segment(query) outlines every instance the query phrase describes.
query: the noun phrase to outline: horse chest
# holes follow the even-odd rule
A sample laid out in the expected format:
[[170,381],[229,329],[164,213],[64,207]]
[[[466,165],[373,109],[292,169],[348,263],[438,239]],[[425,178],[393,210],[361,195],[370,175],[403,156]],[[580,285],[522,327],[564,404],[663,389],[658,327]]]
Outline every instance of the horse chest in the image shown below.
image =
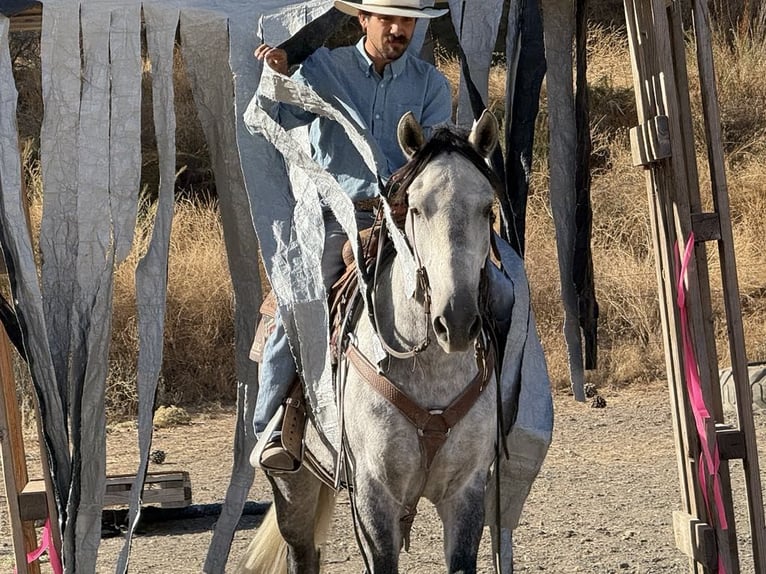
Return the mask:
[[[439,417],[440,413],[450,408],[477,376],[475,361],[468,364],[455,364],[441,370],[432,366],[421,371],[400,365],[391,369],[387,374],[391,382],[409,398],[404,405],[384,389],[373,393],[369,381],[358,375],[349,377],[345,394],[346,427],[349,440],[361,456],[372,464],[385,460],[389,466],[408,468],[413,472],[438,465],[442,472],[455,473],[467,463],[490,462],[495,426],[495,393],[479,391],[475,399],[467,403],[466,411],[446,421],[423,422],[429,410]],[[425,436],[435,432],[439,435],[434,442]],[[490,381],[482,386],[492,386]]]

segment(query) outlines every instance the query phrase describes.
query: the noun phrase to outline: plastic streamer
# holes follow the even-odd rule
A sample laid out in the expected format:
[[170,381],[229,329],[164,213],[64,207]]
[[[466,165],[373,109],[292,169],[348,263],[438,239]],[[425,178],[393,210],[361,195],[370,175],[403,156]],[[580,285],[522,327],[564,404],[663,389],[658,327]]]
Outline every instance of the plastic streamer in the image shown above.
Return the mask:
[[[685,247],[680,269],[678,263],[678,246],[676,242],[675,256],[678,272],[677,295],[677,304],[680,312],[684,367],[687,391],[695,422],[697,433],[701,444],[702,464],[698,465],[699,479],[704,500],[710,515],[710,503],[708,489],[708,478],[712,478],[713,495],[719,524],[722,530],[727,530],[728,526],[723,501],[719,471],[720,455],[717,440],[711,446],[706,428],[707,423],[711,417],[704,401],[699,375],[699,369],[693,344],[689,330],[686,302],[686,291],[685,280],[694,245],[694,234],[691,233]],[[717,573],[726,574],[726,570],[719,552]]]
[[[63,570],[59,556],[52,538],[50,522],[50,518],[47,518],[41,534],[41,542],[38,548],[32,551],[27,554],[27,563],[31,563],[38,559],[43,553],[48,552],[50,564],[54,574],[62,574]],[[14,567],[14,574],[18,571]]]

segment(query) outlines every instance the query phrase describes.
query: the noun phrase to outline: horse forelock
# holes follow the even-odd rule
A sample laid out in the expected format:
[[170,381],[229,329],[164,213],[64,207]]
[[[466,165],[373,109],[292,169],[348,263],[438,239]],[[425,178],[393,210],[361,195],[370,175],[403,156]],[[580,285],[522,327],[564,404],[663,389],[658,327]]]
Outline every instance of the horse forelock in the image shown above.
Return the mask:
[[454,153],[466,158],[490,183],[496,195],[499,195],[501,183],[497,175],[468,140],[468,132],[457,128],[447,126],[436,128],[431,137],[421,149],[401,168],[391,175],[388,185],[388,200],[393,205],[408,205],[408,189],[412,182],[422,173],[426,166],[442,155]]

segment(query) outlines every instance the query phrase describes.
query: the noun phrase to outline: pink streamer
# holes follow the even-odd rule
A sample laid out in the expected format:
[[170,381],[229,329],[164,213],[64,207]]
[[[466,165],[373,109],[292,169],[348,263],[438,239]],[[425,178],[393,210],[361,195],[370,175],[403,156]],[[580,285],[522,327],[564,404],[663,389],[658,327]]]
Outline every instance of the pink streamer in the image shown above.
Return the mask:
[[[50,564],[54,574],[63,574],[63,569],[51,533],[50,518],[47,518],[41,534],[41,542],[38,548],[32,551],[27,554],[27,563],[31,563],[39,559],[40,556],[47,551],[49,555]],[[14,574],[16,574],[16,568],[14,568]]]
[[[710,503],[708,493],[708,477],[712,478],[713,492],[717,516],[721,529],[726,531],[728,527],[722,493],[719,471],[720,463],[720,456],[717,440],[713,440],[711,446],[707,431],[707,423],[711,417],[704,401],[699,374],[699,369],[688,325],[688,315],[685,303],[686,295],[686,290],[684,281],[694,245],[694,235],[692,232],[685,246],[683,258],[678,274],[677,295],[677,303],[680,312],[685,375],[687,390],[699,439],[701,444],[702,464],[698,465],[698,471],[701,488],[707,509],[710,515]],[[718,557],[718,574],[726,574],[725,566],[719,552]],[[678,267],[678,250],[676,246],[676,267]]]

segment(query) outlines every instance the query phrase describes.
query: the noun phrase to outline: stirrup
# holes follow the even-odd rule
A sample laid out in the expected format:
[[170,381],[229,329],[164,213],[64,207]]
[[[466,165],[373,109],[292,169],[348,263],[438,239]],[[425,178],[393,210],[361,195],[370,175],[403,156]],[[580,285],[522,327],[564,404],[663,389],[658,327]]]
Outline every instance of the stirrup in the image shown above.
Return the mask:
[[[263,453],[276,445],[274,445],[271,439],[281,429],[284,413],[284,405],[280,405],[278,409],[265,428],[250,455],[249,462],[255,468],[261,468],[267,472],[277,471],[281,470],[262,465]],[[271,456],[267,456],[266,462],[271,461]]]
[[259,467],[269,473],[297,472],[301,466],[303,454],[303,437],[306,419],[306,410],[303,402],[302,385],[297,381],[293,386],[284,404],[280,406],[264,430],[250,457],[250,462],[253,467]]
[[293,456],[282,444],[282,431],[275,431],[268,439],[266,444],[260,455],[259,462],[259,466],[264,470],[270,472],[296,472],[300,467],[301,461]]

